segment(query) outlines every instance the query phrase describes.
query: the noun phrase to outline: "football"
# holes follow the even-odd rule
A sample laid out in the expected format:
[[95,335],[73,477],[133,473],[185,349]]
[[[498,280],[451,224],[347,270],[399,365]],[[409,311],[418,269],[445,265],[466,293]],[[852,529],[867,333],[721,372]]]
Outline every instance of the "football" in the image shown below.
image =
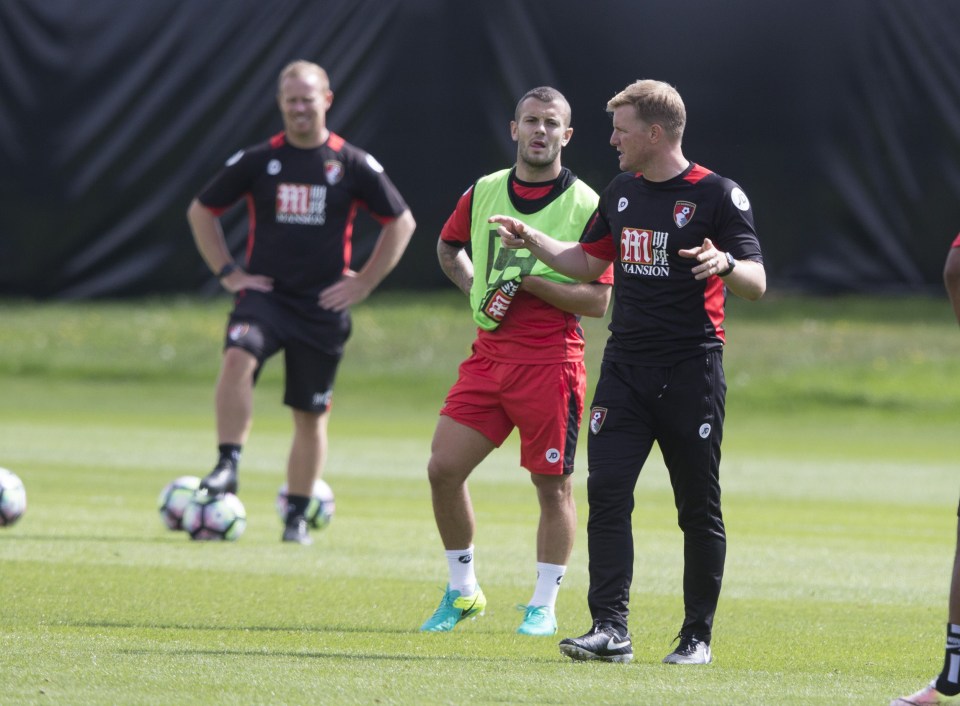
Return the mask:
[[25,513],[27,502],[25,487],[23,483],[17,475],[8,469],[0,468],[0,526],[8,526],[14,524]]
[[181,530],[183,513],[187,505],[200,484],[200,478],[195,476],[181,476],[167,484],[162,490],[158,499],[158,508],[161,520],[169,530]]
[[246,512],[243,504],[235,494],[210,495],[205,492],[197,492],[192,495],[184,510],[182,517],[182,529],[187,532],[192,540],[211,541],[225,540],[234,541],[240,538],[246,527]]
[[[322,479],[317,479],[314,484],[306,515],[306,519],[309,526],[315,529],[323,529],[330,523],[335,511],[335,501],[333,492],[329,485]],[[287,484],[280,486],[276,500],[276,506],[281,521],[285,521],[287,510]]]

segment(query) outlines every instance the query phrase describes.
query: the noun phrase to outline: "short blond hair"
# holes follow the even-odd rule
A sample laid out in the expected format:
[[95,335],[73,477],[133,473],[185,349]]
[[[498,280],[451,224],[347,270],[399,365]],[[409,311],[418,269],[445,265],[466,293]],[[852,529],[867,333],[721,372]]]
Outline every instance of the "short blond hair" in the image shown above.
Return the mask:
[[673,86],[661,81],[647,79],[635,81],[610,99],[607,104],[607,111],[612,112],[618,107],[629,105],[634,106],[638,118],[649,124],[660,124],[669,135],[678,141],[682,138],[686,121],[685,106],[678,92]]
[[286,65],[279,74],[277,87],[278,91],[278,95],[281,93],[284,80],[290,77],[301,77],[312,74],[319,77],[321,83],[320,90],[329,90],[330,86],[327,73],[322,67],[315,63],[305,60],[296,60]]

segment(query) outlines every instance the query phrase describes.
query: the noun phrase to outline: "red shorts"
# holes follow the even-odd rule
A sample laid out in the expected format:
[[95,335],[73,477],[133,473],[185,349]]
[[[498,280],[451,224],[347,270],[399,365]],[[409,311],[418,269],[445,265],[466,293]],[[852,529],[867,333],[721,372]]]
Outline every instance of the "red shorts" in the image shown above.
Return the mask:
[[555,475],[572,473],[586,388],[585,366],[582,361],[536,365],[497,362],[475,354],[461,364],[458,379],[449,392],[440,414],[481,433],[499,448],[515,427],[519,430],[521,445],[521,465],[533,473]]

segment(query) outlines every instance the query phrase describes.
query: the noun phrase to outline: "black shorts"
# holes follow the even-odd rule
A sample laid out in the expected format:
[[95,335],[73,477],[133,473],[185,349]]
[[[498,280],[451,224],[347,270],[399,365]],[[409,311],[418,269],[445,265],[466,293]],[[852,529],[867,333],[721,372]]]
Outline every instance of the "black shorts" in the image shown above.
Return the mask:
[[266,360],[282,349],[285,363],[285,383],[284,404],[298,410],[321,413],[327,410],[331,404],[335,375],[351,330],[350,316],[346,312],[339,314],[321,309],[315,302],[292,299],[271,293],[246,291],[238,295],[229,319],[223,349],[236,347],[247,351],[257,359],[256,380]]

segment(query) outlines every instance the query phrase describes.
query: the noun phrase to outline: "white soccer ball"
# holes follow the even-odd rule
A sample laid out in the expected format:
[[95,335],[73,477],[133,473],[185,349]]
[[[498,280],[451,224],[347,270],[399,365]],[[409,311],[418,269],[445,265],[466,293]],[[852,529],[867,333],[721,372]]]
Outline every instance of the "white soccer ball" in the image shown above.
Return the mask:
[[[305,518],[309,526],[315,529],[323,529],[330,523],[335,511],[335,500],[333,492],[329,485],[322,479],[317,479],[314,484]],[[280,488],[276,500],[276,507],[281,521],[285,521],[287,512],[287,484],[283,484]]]
[[246,527],[246,514],[245,507],[237,496],[231,492],[214,496],[202,491],[193,494],[184,510],[182,518],[182,529],[187,532],[192,540],[212,541],[223,540],[233,541],[239,539]]
[[0,468],[0,526],[8,526],[16,523],[26,510],[27,500],[25,487],[21,479],[13,472],[5,468]]
[[161,520],[168,529],[175,530],[182,530],[182,518],[185,508],[200,485],[201,479],[195,476],[181,476],[167,484],[160,493],[158,500],[158,508]]

